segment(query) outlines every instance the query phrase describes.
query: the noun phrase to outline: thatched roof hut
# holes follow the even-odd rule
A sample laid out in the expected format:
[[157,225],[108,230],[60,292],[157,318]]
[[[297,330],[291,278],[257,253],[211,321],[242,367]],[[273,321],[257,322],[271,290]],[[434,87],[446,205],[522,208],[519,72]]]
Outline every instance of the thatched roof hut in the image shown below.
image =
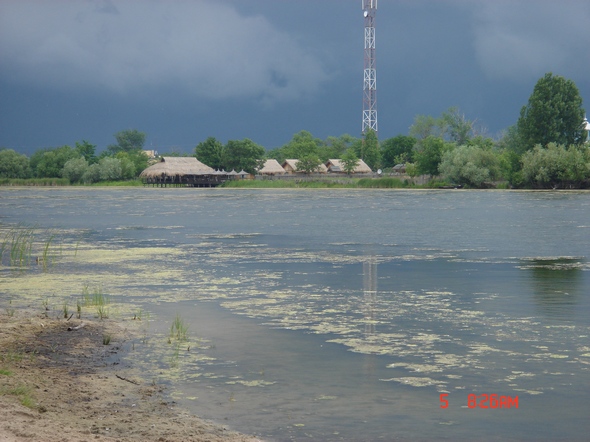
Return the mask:
[[263,175],[281,175],[286,173],[285,169],[282,167],[276,159],[269,159],[265,161],[265,162],[262,168],[258,170],[258,174]]
[[[332,173],[345,173],[344,165],[340,159],[329,159],[325,165],[328,171]],[[360,158],[356,167],[352,173],[371,173],[372,171],[370,167]]]
[[[301,173],[303,172],[297,169],[297,165],[299,161],[298,159],[287,159],[283,162],[282,166],[286,173],[291,174],[297,173]],[[328,170],[324,164],[320,164],[317,169],[316,173],[327,173]]]
[[208,187],[217,185],[224,181],[228,178],[228,174],[217,172],[212,168],[199,161],[194,157],[162,157],[160,161],[141,172],[140,177],[146,184],[166,185],[204,186]]

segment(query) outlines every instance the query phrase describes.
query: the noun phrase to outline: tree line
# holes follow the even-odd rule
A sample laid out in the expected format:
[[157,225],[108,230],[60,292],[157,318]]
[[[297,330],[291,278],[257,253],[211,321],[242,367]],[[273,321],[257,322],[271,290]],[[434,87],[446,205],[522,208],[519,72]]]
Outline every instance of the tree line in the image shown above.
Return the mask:
[[143,151],[146,135],[134,129],[118,132],[115,136],[117,143],[110,145],[100,155],[96,156],[96,146],[85,140],[75,143],[75,148],[68,145],[55,148],[41,149],[32,154],[30,158],[11,149],[0,149],[0,178],[17,179],[42,178],[65,178],[71,183],[81,183],[90,184],[102,181],[110,181],[127,180],[135,178],[148,166],[148,158]]
[[[368,131],[362,139],[346,134],[337,137],[331,136],[324,140],[315,137],[307,131],[299,131],[283,147],[268,150],[249,139],[229,140],[225,145],[212,136],[196,145],[193,153],[200,161],[215,169],[229,171],[233,170],[253,173],[261,167],[266,159],[274,158],[281,163],[286,159],[298,159],[298,169],[309,174],[329,159],[341,159],[346,172],[352,172],[360,158],[374,170],[383,169],[386,173],[402,163],[408,176],[429,175],[432,179],[475,188],[491,187],[502,181],[513,187],[554,188],[590,188],[590,146],[588,142],[581,96],[574,82],[549,72],[538,80],[528,101],[521,109],[519,119],[497,139],[490,138],[477,120],[470,120],[457,108],[451,108],[436,117],[417,115],[407,135],[399,135],[379,142],[375,133]],[[89,183],[136,178],[148,165],[148,158],[142,151],[146,135],[134,129],[115,133],[116,142],[96,157],[95,146],[86,141],[76,142],[75,147],[65,146],[37,151],[30,158],[8,149],[0,149],[0,178],[63,177],[74,183]]]

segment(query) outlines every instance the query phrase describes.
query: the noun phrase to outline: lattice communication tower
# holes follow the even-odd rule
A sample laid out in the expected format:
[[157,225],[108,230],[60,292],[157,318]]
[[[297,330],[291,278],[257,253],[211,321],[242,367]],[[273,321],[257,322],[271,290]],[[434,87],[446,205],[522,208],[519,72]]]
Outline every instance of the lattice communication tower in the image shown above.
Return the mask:
[[364,18],[365,33],[364,42],[364,76],[363,99],[363,110],[362,133],[364,136],[367,130],[372,129],[376,134],[378,130],[377,115],[376,77],[375,39],[375,19],[377,7],[377,0],[361,0]]

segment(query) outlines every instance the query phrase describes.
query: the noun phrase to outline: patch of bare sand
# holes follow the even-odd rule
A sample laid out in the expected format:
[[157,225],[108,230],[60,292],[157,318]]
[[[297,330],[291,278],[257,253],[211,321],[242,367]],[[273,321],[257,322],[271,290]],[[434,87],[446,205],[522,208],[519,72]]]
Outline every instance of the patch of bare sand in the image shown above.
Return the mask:
[[254,442],[259,439],[226,430],[223,426],[205,421],[177,407],[166,399],[162,388],[134,375],[131,370],[115,368],[104,361],[113,353],[121,350],[116,340],[108,345],[103,345],[103,336],[125,337],[130,331],[115,321],[84,320],[84,327],[68,332],[69,327],[80,325],[81,321],[48,318],[17,310],[12,316],[0,315],[0,442],[19,442],[44,441],[48,442],[111,441],[129,442],[133,441]]

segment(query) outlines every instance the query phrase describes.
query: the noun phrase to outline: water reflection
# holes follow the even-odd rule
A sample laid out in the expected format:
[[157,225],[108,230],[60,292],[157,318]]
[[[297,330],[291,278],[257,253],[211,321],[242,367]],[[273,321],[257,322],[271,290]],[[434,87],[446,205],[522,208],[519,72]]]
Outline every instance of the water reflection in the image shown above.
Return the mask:
[[363,264],[363,282],[364,304],[365,328],[365,334],[374,334],[376,331],[375,308],[377,297],[377,263],[374,256],[370,256]]
[[573,320],[576,308],[580,301],[582,290],[583,280],[582,263],[580,259],[571,257],[560,257],[547,259],[532,259],[530,265],[526,266],[530,271],[533,288],[533,298],[535,303],[544,316],[555,319]]

